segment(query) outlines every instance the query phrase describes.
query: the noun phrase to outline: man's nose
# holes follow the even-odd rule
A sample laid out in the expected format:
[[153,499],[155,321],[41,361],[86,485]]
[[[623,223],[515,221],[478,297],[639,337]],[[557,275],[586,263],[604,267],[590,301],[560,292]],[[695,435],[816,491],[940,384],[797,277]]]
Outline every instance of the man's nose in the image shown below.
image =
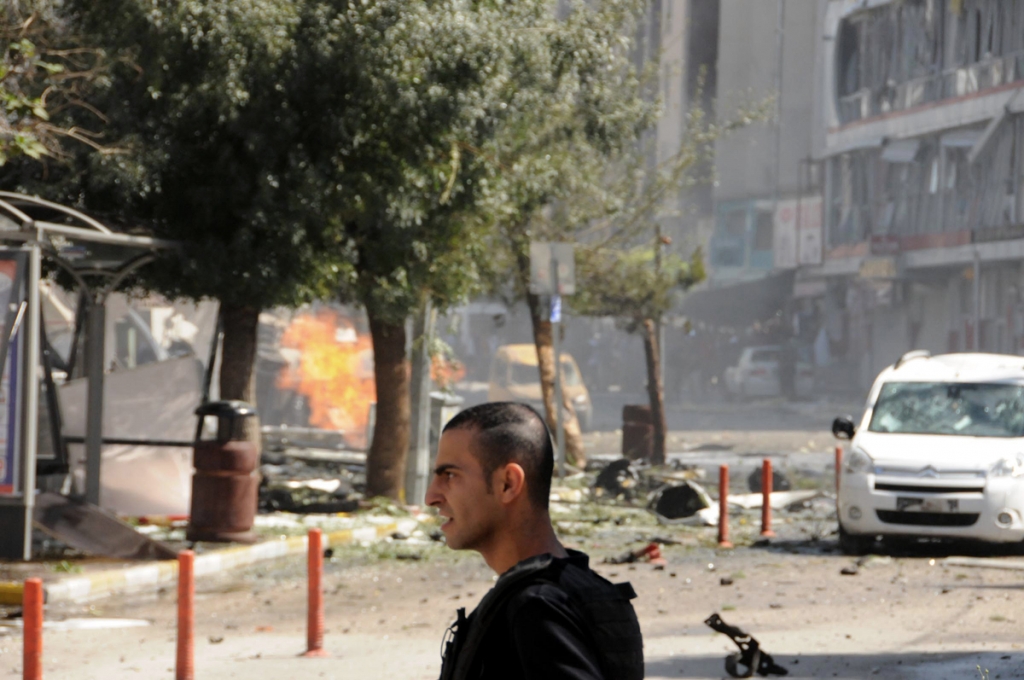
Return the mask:
[[428,487],[425,496],[425,503],[429,506],[435,506],[441,504],[442,496],[436,489],[437,477],[435,476]]

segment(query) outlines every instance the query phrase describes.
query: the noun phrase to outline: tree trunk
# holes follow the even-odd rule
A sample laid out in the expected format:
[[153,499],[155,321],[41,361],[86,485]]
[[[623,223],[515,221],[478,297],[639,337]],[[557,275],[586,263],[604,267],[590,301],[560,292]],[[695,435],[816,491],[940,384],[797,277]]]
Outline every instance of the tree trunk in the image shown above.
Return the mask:
[[[553,435],[557,438],[557,424],[555,406],[555,363],[553,347],[553,325],[549,320],[539,296],[529,293],[527,299],[530,312],[540,372],[540,382],[546,420]],[[585,467],[586,459],[582,441],[582,435],[575,411],[564,389],[563,390],[563,425],[565,432],[566,462],[580,468]]]
[[[256,406],[255,371],[258,326],[260,310],[257,306],[239,305],[221,302],[220,311],[223,332],[221,365],[219,374],[220,398],[226,400],[240,400]],[[260,447],[260,425],[258,416],[244,419],[244,434],[246,440],[254,442],[258,451]]]
[[653,432],[652,465],[663,465],[666,461],[666,425],[664,405],[663,390],[661,383],[660,354],[656,324],[650,319],[645,319],[643,323],[643,335],[647,369],[647,382],[650,408],[654,428]]
[[367,497],[384,496],[397,500],[403,500],[405,464],[410,434],[410,381],[406,353],[406,332],[404,324],[392,324],[376,318],[368,309],[369,323],[373,348],[377,402],[372,444],[367,456]]

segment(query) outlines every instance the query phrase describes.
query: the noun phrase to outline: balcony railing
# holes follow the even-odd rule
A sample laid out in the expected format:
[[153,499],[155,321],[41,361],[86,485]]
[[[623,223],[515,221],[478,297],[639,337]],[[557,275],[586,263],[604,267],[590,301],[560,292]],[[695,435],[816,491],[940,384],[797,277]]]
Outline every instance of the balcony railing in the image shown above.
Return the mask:
[[1024,80],[1024,51],[1013,53],[929,76],[913,79],[897,85],[888,85],[876,88],[863,88],[839,99],[839,116],[841,125],[893,112],[911,109],[922,105],[972,94],[1014,82]]

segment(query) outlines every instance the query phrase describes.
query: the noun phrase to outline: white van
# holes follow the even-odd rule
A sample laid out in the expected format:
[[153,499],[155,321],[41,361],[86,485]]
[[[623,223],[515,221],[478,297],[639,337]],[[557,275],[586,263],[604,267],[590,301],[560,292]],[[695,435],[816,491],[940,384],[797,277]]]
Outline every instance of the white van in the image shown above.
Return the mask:
[[869,550],[876,537],[895,536],[974,539],[1002,543],[1024,541],[1024,357],[988,354],[963,353],[935,356],[919,351],[906,354],[879,375],[871,389],[863,416],[858,425],[848,418],[837,418],[832,425],[835,437],[851,440],[843,459],[838,496],[840,544],[845,553],[855,554]]

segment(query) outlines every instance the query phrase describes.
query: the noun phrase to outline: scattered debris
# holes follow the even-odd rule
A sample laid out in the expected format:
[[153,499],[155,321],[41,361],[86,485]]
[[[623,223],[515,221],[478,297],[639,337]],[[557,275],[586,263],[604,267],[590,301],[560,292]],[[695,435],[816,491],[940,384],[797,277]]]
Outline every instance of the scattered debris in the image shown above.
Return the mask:
[[738,678],[750,678],[756,673],[763,676],[776,675],[783,676],[788,675],[788,670],[775,663],[771,655],[761,650],[759,642],[749,634],[737,627],[726,624],[716,612],[703,622],[717,632],[727,635],[738,646],[740,653],[727,656],[725,662],[725,667],[730,676]]
[[622,458],[609,463],[598,475],[593,488],[594,498],[610,497],[612,499],[622,498],[628,501],[636,497],[640,479],[640,474],[634,462],[626,458]]
[[710,496],[700,485],[691,481],[683,481],[683,483],[664,487],[654,495],[648,507],[654,513],[660,523],[669,525],[678,524],[696,526],[714,526],[718,524],[719,509]]
[[[772,487],[773,491],[790,491],[792,487],[790,480],[781,470],[773,469],[772,476]],[[762,490],[762,471],[761,467],[755,467],[748,477],[748,487],[751,492],[760,493]]]
[[326,471],[295,459],[284,466],[265,464],[261,466],[262,481],[259,492],[259,508],[266,512],[282,511],[300,513],[326,513],[349,512],[357,510],[362,496],[356,490],[352,473],[344,469],[336,472],[339,476],[332,478],[324,475]]
[[841,569],[840,574],[850,576],[859,574],[859,568],[856,566],[848,566]]
[[720,577],[720,586],[731,586],[734,582],[733,578],[729,577]]
[[51,492],[42,492],[36,496],[33,518],[33,525],[67,546],[91,555],[124,559],[151,560],[166,560],[176,558],[177,552],[169,546],[144,535],[106,510],[93,505]]
[[668,563],[662,556],[659,544],[653,542],[640,549],[628,552],[616,557],[608,557],[603,561],[608,564],[623,564],[632,563],[640,561],[647,561],[656,566],[664,567]]
[[[817,490],[802,490],[800,491],[773,491],[770,496],[770,504],[772,508],[779,510],[801,505],[808,501],[822,496],[824,492]],[[730,494],[728,498],[729,505],[739,507],[743,509],[760,509],[763,505],[763,494],[759,492],[747,494]]]
[[576,488],[562,487],[552,487],[550,494],[550,500],[555,502],[574,503],[579,503],[585,500],[584,491]]

